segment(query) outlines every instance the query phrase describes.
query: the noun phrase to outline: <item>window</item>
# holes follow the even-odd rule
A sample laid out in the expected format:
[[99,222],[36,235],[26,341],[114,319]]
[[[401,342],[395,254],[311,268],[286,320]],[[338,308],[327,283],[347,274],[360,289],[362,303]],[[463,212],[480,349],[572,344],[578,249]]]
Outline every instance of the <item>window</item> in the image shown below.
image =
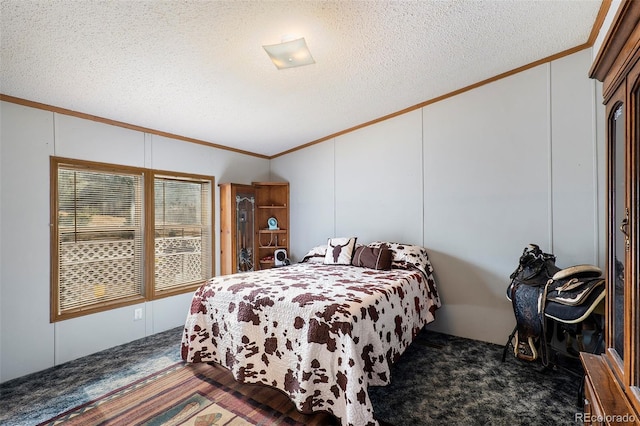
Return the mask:
[[52,265],[51,284],[51,318],[52,322],[176,294],[191,291],[213,274],[212,212],[212,177],[156,172],[152,170],[57,158],[52,157],[51,166]]
[[143,177],[141,173],[116,171],[95,167],[90,169],[79,165],[59,164],[57,170],[57,198],[56,267],[53,272],[57,279],[55,295],[57,314],[77,312],[92,306],[107,306],[121,300],[139,300],[143,295],[143,252],[142,189]]
[[154,180],[155,231],[154,273],[155,277],[154,294],[171,294],[173,290],[191,284],[200,283],[211,276],[211,212],[209,207],[211,196],[210,182],[187,180],[174,177],[164,177],[156,176]]

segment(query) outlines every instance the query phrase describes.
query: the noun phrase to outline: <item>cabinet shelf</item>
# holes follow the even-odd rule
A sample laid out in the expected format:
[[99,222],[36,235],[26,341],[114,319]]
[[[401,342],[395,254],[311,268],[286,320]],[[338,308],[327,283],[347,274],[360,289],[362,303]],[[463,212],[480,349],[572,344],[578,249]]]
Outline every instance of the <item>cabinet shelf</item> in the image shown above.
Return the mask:
[[[277,250],[285,250],[285,256],[288,256],[290,238],[289,233],[289,184],[285,182],[254,182],[250,185],[228,183],[220,184],[221,224],[220,229],[221,273],[224,274],[271,268],[277,266],[274,258]],[[279,229],[268,229],[268,223],[272,217],[277,221]],[[242,209],[238,209],[238,202],[244,203]]]
[[[289,185],[285,182],[253,182],[256,189],[256,246],[257,267],[260,269],[266,269],[278,266],[274,260],[277,250],[284,250],[287,257],[288,255],[290,238],[289,231]],[[279,229],[269,229],[268,224],[271,218],[275,219]]]

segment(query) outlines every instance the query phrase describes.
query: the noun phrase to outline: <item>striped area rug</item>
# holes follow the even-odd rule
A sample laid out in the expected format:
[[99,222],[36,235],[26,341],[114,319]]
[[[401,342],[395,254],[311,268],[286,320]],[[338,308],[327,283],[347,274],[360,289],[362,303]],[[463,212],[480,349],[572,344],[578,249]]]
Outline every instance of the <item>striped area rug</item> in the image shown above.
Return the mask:
[[273,388],[259,385],[242,384],[235,381],[229,372],[219,365],[178,363],[152,375],[116,390],[98,399],[77,407],[38,425],[95,425],[99,424],[128,425],[185,425],[202,426],[225,425],[329,425],[338,424],[337,420],[328,413],[319,413],[307,415],[298,412],[291,401],[281,392]]

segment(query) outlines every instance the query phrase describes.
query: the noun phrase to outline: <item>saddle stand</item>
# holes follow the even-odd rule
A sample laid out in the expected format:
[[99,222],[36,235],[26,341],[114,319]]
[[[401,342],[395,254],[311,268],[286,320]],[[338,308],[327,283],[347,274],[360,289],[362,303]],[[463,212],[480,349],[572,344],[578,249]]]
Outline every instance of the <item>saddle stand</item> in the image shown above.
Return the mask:
[[[600,353],[603,348],[604,339],[603,322],[605,288],[602,285],[600,290],[594,292],[581,306],[570,306],[547,300],[544,315],[546,323],[544,338],[551,355],[550,359],[552,364],[555,358],[553,355],[561,354],[573,358],[578,358],[580,352]],[[518,343],[517,339],[518,327],[516,324],[503,349],[502,361],[505,361],[507,353],[511,351],[516,352]],[[534,341],[534,347],[539,347]]]
[[[544,368],[560,368],[580,379],[583,375],[558,364],[558,354],[577,359],[580,352],[601,353],[604,347],[603,328],[605,288],[604,279],[600,278],[601,271],[593,265],[579,265],[558,271],[543,287],[521,286],[513,279],[507,291],[507,298],[512,301],[517,323],[503,348],[502,362],[504,362],[508,351],[512,349],[516,357],[532,362],[540,356]],[[576,403],[576,407],[582,407],[584,382],[581,380]],[[520,338],[521,333],[528,333],[526,341]],[[536,311],[540,315],[534,316],[529,314]]]
[[[518,268],[511,275],[511,282],[507,289],[506,296],[512,303],[517,324],[509,337],[503,351],[502,361],[506,359],[506,354],[511,348],[516,357],[528,361],[533,361],[540,358],[544,366],[548,367],[553,350],[554,358],[560,353],[576,358],[581,351],[596,353],[603,345],[602,320],[603,303],[605,294],[604,280],[601,276],[602,271],[595,265],[577,265],[562,270],[555,266],[555,256],[542,252],[537,245],[531,244],[523,251]],[[559,343],[564,343],[564,348],[560,347]]]

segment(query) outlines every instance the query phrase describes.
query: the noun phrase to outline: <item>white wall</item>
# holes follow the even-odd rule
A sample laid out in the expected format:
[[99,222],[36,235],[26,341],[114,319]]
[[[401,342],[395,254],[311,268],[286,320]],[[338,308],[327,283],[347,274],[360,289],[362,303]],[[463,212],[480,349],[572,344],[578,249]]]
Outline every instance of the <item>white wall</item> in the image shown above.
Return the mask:
[[328,238],[334,236],[357,236],[359,242],[366,243],[379,239],[395,239],[418,244],[422,243],[422,160],[421,111],[415,111],[310,147],[271,160],[271,173],[281,179],[290,182],[291,226],[290,257],[295,261],[301,259],[310,247],[327,243]]
[[[335,235],[336,222],[335,217],[335,187],[334,140],[330,140],[287,155],[276,160],[272,160],[272,166],[277,166],[271,171],[275,181],[288,181],[290,188],[290,251],[289,255],[292,260],[301,259],[307,249],[316,245],[325,244],[328,236]],[[282,162],[286,162],[286,167],[278,167]]]
[[357,236],[362,244],[377,240],[386,240],[393,239],[407,243],[420,243],[422,239],[422,176],[421,159],[422,155],[421,112],[417,110],[343,136],[337,139],[335,145],[335,213],[336,221],[335,236]]
[[0,144],[2,215],[0,225],[2,236],[0,243],[2,247],[0,286],[2,297],[0,301],[0,331],[1,353],[0,380],[5,380],[52,366],[54,350],[54,326],[49,323],[49,187],[49,156],[54,153],[53,113],[0,102]]
[[[557,255],[559,266],[587,263],[601,264],[604,247],[600,244],[604,230],[598,208],[603,202],[598,184],[603,175],[598,156],[604,139],[598,116],[602,114],[595,81],[588,79],[587,72],[591,64],[591,50],[584,50],[575,54],[374,125],[272,160],[271,172],[291,182],[292,226],[291,249],[293,258],[299,260],[311,246],[324,243],[331,236],[357,236],[363,244],[377,239],[425,245],[429,250],[444,305],[429,328],[450,334],[503,344],[515,323],[512,308],[504,295],[511,274],[523,249],[530,241]],[[322,201],[313,208],[296,209],[299,204],[311,205],[320,193]]]
[[[73,359],[184,324],[191,294],[184,294],[50,324],[49,319],[49,271],[50,265],[49,232],[49,159],[51,155],[102,162],[214,176],[216,185],[216,204],[219,199],[218,183],[231,181],[241,183],[269,180],[269,160],[149,134],[5,102],[0,102],[0,169],[1,185],[0,248],[2,255],[0,267],[0,382],[44,369]],[[135,308],[143,308],[143,321],[133,321]],[[214,235],[219,235],[219,217],[217,204],[214,208],[216,224]],[[216,274],[219,273],[219,253],[216,248]]]

